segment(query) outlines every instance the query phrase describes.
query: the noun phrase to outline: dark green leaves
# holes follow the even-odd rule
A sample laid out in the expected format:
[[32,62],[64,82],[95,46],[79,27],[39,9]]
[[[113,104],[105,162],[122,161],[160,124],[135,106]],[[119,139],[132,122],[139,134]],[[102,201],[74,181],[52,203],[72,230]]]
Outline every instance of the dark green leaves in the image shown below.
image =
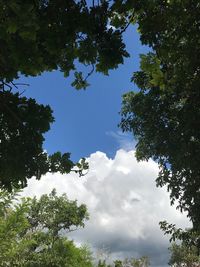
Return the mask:
[[[4,79],[7,81],[11,81],[16,78],[21,74],[35,76],[40,74],[45,71],[51,71],[59,68],[67,77],[70,71],[75,69],[74,61],[77,60],[83,64],[94,65],[97,71],[107,74],[109,69],[116,68],[119,64],[123,63],[123,58],[128,56],[120,32],[116,30],[109,28],[109,21],[112,15],[112,10],[107,1],[103,1],[98,5],[89,6],[85,1],[76,1],[72,0],[68,1],[60,1],[56,0],[50,1],[30,1],[25,4],[23,0],[17,1],[4,1],[0,2],[0,18],[1,22],[0,29],[1,48],[0,57],[0,79]],[[78,70],[75,74],[75,82],[73,84],[77,89],[84,88],[89,85],[80,76]]]
[[83,78],[82,72],[75,72],[75,80],[73,81],[71,85],[77,89],[77,90],[84,89],[89,86],[89,84],[86,79],[87,78]]
[[0,114],[0,121],[1,125],[0,136],[0,179],[1,185],[9,188],[12,184],[17,186],[20,181],[23,186],[26,184],[26,179],[37,174],[40,170],[41,174],[47,171],[45,165],[41,171],[41,166],[47,159],[47,155],[43,152],[42,145],[44,139],[43,134],[50,129],[50,122],[53,122],[52,112],[49,106],[38,105],[35,100],[24,97],[20,97],[18,93],[14,94],[7,91],[1,91],[0,94],[1,109]]
[[[0,186],[11,190],[12,186],[25,187],[28,179],[35,175],[38,179],[47,172],[54,172],[69,173],[76,164],[75,171],[81,176],[88,167],[86,162],[75,164],[71,161],[69,153],[62,154],[58,152],[50,155],[43,151],[44,134],[48,131],[53,120],[52,112],[49,106],[39,105],[35,100],[21,97],[19,93],[13,93],[13,87],[17,88],[13,83],[21,74],[27,76],[36,76],[45,71],[61,70],[66,78],[70,72],[74,70],[75,80],[71,83],[77,90],[84,89],[89,86],[88,77],[95,71],[101,72],[107,75],[109,70],[114,68],[123,63],[124,57],[128,57],[122,37],[121,27],[124,26],[128,13],[121,16],[121,22],[118,22],[118,29],[110,26],[111,19],[116,13],[109,1],[94,2],[91,6],[87,1],[63,0],[37,0],[24,1],[20,0],[1,0],[0,5],[0,99]],[[86,75],[76,70],[75,62],[92,68]]]
[[[0,133],[0,186],[10,189],[14,186],[17,187],[25,187],[28,179],[35,175],[37,179],[48,172],[52,172],[69,173],[75,165],[70,159],[70,154],[66,153],[62,154],[59,152],[49,155],[45,152],[43,150],[44,133],[48,131],[53,120],[52,111],[49,106],[40,105],[33,99],[29,99],[25,97],[21,97],[18,93],[14,94],[7,91],[0,91],[0,122],[1,126]],[[79,163],[78,169],[75,170],[80,173],[88,167],[86,162],[81,162],[84,164]]]
[[178,200],[177,208],[181,211],[186,211],[194,226],[194,230],[198,230],[200,225],[200,175],[199,166],[200,144],[200,126],[199,122],[200,114],[200,93],[199,89],[200,83],[199,73],[200,65],[197,59],[200,55],[199,43],[199,29],[197,25],[200,25],[199,14],[199,1],[136,1],[133,4],[134,12],[141,35],[141,40],[143,44],[149,45],[153,52],[141,56],[141,62],[140,71],[135,73],[132,79],[139,88],[139,93],[129,93],[125,95],[123,101],[121,126],[123,130],[132,131],[138,141],[136,155],[139,160],[147,160],[151,157],[158,162],[160,169],[159,175],[157,179],[157,185],[162,186],[166,185],[169,192],[170,192],[171,204]]

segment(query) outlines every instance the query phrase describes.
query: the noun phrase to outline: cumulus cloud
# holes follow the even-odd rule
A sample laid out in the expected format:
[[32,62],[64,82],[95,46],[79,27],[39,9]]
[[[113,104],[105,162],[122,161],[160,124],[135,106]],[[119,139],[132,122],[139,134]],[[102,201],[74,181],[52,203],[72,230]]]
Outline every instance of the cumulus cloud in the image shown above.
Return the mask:
[[89,173],[84,178],[79,178],[74,174],[65,175],[57,174],[47,174],[39,181],[32,179],[29,181],[28,186],[24,191],[23,195],[33,196],[51,192],[52,188],[56,188],[59,194],[64,192],[68,194],[69,199],[77,199],[79,203],[86,203],[90,214],[90,219],[86,224],[85,228],[70,235],[78,243],[89,243],[93,249],[106,247],[110,253],[110,256],[115,258],[149,256],[152,264],[152,266],[163,267],[167,265],[168,257],[168,238],[163,235],[158,225],[159,221],[164,220],[175,223],[180,227],[185,227],[189,225],[185,215],[180,214],[175,208],[170,206],[169,201],[169,195],[164,188],[156,188],[155,181],[158,171],[158,167],[156,163],[152,161],[138,163],[134,155],[134,151],[126,151],[120,148],[113,159],[109,159],[105,153],[100,152],[92,153],[88,159],[90,167]]

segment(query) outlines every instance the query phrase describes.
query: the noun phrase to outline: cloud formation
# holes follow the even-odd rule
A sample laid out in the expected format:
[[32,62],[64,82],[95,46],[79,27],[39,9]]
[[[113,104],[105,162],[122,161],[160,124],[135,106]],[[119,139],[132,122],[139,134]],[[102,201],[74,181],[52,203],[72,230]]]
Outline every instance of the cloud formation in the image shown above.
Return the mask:
[[107,130],[106,135],[111,137],[115,140],[118,145],[119,150],[120,149],[123,149],[127,151],[132,151],[135,146],[136,142],[134,141],[133,136],[132,134],[120,131],[115,131],[117,132],[112,131],[108,131]]
[[105,153],[100,152],[92,153],[88,159],[90,167],[89,173],[84,178],[79,178],[74,174],[67,175],[55,174],[46,174],[39,182],[32,178],[23,194],[28,196],[39,195],[50,192],[52,188],[56,188],[58,193],[67,193],[69,199],[77,199],[79,203],[86,203],[90,214],[90,219],[86,224],[85,228],[70,235],[78,243],[88,243],[95,249],[106,247],[110,253],[111,257],[139,257],[144,255],[149,256],[153,266],[162,267],[167,266],[168,256],[168,238],[163,235],[158,225],[159,221],[164,220],[175,223],[180,227],[185,227],[189,225],[188,221],[185,216],[176,211],[175,207],[171,207],[169,203],[169,196],[164,188],[156,188],[155,181],[158,171],[158,165],[152,161],[138,163],[134,155],[134,151],[126,151],[120,148],[113,159],[109,159]]

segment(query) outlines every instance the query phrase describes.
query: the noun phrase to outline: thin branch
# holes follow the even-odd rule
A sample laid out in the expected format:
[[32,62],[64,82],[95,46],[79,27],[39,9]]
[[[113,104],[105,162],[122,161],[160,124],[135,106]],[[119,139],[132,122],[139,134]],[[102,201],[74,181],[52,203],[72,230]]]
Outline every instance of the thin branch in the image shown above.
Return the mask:
[[86,67],[90,66],[90,64],[88,63],[84,63],[82,64]]
[[5,87],[8,87],[9,88],[9,92],[13,91],[12,90],[12,86],[14,86],[17,90],[18,88],[18,86],[29,86],[29,84],[25,83],[17,83],[11,82],[10,81],[11,85],[10,84],[5,82],[2,80],[0,82],[1,82],[0,86],[0,90],[3,89],[1,90],[5,91]]
[[17,89],[18,89],[18,86],[31,86],[29,84],[25,83],[15,83],[11,82],[12,85]]
[[19,88],[15,85],[17,84],[14,84],[12,81],[11,84],[17,89]]
[[129,21],[125,27],[119,32],[121,34],[125,32],[130,25],[134,16],[132,15],[130,19],[129,20]]
[[85,170],[87,172],[83,173],[83,169],[71,169],[70,172],[78,173],[80,178],[81,177],[82,177],[88,174],[89,170],[89,168],[87,171]]
[[21,85],[26,86],[30,86],[30,84],[24,83],[15,83],[15,85]]
[[73,229],[70,229],[66,230],[66,229],[64,230],[68,233],[79,230],[80,229],[82,228],[79,227],[77,227]]
[[23,90],[19,95],[20,96],[27,90]]
[[88,81],[87,80],[93,73],[95,69],[94,64],[92,64],[92,69],[87,75],[84,80],[84,81]]
[[9,92],[13,91],[12,90],[12,86],[7,83],[3,82],[3,91],[5,91],[5,86],[9,88]]
[[86,0],[82,0],[82,1],[85,7],[86,5],[87,7],[87,3]]
[[82,33],[77,35],[78,37],[81,41],[85,41],[86,40],[82,35],[84,34]]

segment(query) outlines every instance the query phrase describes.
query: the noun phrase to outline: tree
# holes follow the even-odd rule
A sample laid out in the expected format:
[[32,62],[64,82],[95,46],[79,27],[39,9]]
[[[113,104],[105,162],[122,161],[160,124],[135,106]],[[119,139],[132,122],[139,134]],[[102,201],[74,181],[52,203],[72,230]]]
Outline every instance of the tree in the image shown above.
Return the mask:
[[12,186],[19,187],[25,187],[27,183],[27,179],[36,176],[37,179],[48,172],[52,172],[69,173],[72,169],[82,175],[82,172],[88,168],[88,163],[83,159],[78,163],[73,163],[70,159],[70,153],[61,154],[59,151],[49,156],[43,149],[44,134],[50,129],[50,125],[54,120],[50,106],[39,105],[34,99],[30,99],[23,97],[18,93],[14,93],[6,91],[0,91],[0,100],[1,104],[0,109],[0,122],[1,126],[0,135],[0,186],[11,190]]
[[173,243],[169,249],[171,254],[169,265],[175,267],[195,267],[199,266],[200,262],[200,258],[197,253],[197,248],[193,246],[191,247],[186,246],[185,244],[181,244],[179,245],[175,243]]
[[[172,235],[170,237],[170,242],[173,242],[172,246],[170,248],[172,255],[171,261],[174,262],[174,260],[178,260],[180,264],[180,260],[184,262],[185,261],[187,260],[191,262],[198,262],[200,259],[200,236],[199,231],[197,231],[193,228],[189,228],[184,230],[180,228],[177,228],[175,224],[170,224],[165,221],[163,221],[158,224],[160,224],[160,228],[164,231],[164,234]],[[178,240],[178,245],[174,242]],[[182,249],[182,253],[180,253],[181,251]]]
[[114,262],[115,266],[116,267],[147,267],[149,266],[149,262],[148,258],[143,256],[143,257],[136,259],[137,258],[133,258],[122,260],[117,260]]
[[199,59],[200,51],[198,43],[199,41],[199,26],[200,22],[198,12],[199,2],[190,0],[181,1],[177,0],[173,1],[136,1],[131,5],[134,9],[134,15],[137,21],[142,43],[151,47],[152,52],[141,56],[141,64],[140,71],[134,73],[132,80],[138,85],[139,91],[135,93],[131,92],[126,94],[123,99],[122,117],[121,126],[124,131],[132,131],[137,139],[136,154],[138,160],[147,160],[152,157],[159,165],[160,170],[156,185],[161,186],[167,185],[168,191],[170,190],[171,204],[178,200],[178,208],[182,211],[186,211],[188,216],[192,222],[195,231],[200,231],[200,218],[199,214],[200,206],[200,174],[199,165],[200,143],[200,130],[199,126],[200,110],[199,106],[200,96],[199,86],[200,84],[199,72],[200,68]]
[[[15,206],[15,210],[13,210],[12,204],[14,201],[17,193],[13,190],[12,195],[5,191],[1,191],[0,194],[0,252],[0,266],[15,266],[12,262],[18,262],[20,254],[17,253],[22,251],[27,246],[29,246],[33,243],[27,239],[22,238],[21,236],[24,231],[28,228],[28,222],[25,216],[25,214],[28,210],[26,203],[20,204]],[[21,237],[19,242],[18,241],[18,236]]]
[[64,232],[69,232],[84,226],[84,221],[89,217],[85,205],[78,206],[76,201],[69,201],[64,193],[62,196],[57,196],[55,190],[53,190],[50,195],[44,195],[39,199],[24,198],[19,202],[14,201],[16,195],[14,190],[12,194],[5,191],[1,191],[0,213],[0,266],[18,266],[22,267],[43,266],[52,266],[59,267],[63,266],[82,267],[92,267],[91,259],[91,255],[86,247],[78,248],[64,236]]
[[98,263],[97,267],[111,267],[111,265],[107,265],[106,260],[99,260]]
[[58,197],[56,194],[55,188],[49,195],[42,195],[38,201],[35,196],[31,201],[30,211],[27,216],[27,218],[30,224],[32,229],[46,229],[50,232],[53,237],[57,238],[61,230],[65,230],[65,232],[70,232],[75,230],[79,227],[84,227],[84,220],[88,219],[88,215],[86,206],[82,204],[78,208],[77,201],[68,201],[66,194]]
[[[71,0],[67,1],[63,0],[53,0],[49,1],[45,0],[15,1],[7,1],[3,0],[0,4],[0,8],[1,28],[0,26],[1,41],[0,80],[11,82],[19,77],[20,74],[35,76],[40,74],[45,71],[51,71],[57,69],[61,70],[67,77],[70,71],[76,69],[74,62],[76,59],[81,63],[88,65],[93,65],[97,71],[107,74],[108,70],[115,68],[123,62],[123,58],[128,56],[122,38],[120,29],[122,25],[121,23],[116,31],[113,27],[108,27],[110,19],[114,16],[111,6],[107,0],[93,1],[92,5],[87,4],[87,2],[82,0]],[[79,82],[83,82],[83,88],[87,85],[82,79],[81,73],[76,73],[77,82],[75,85],[79,90]]]
[[119,267],[147,267],[149,266],[149,262],[148,258],[143,256],[143,257],[137,259],[135,258],[126,259],[122,260],[115,260],[112,265],[107,265],[106,260],[99,260],[97,267],[112,267],[110,266]]
[[53,122],[52,112],[49,106],[38,105],[34,99],[28,99],[25,97],[20,97],[19,93],[14,94],[8,91],[0,92],[0,100],[1,104],[0,109],[0,122],[1,126],[0,135],[0,181],[0,185],[10,189],[13,186],[26,186],[26,179],[35,176],[39,178],[48,171],[56,172],[54,171],[69,172],[75,164],[69,160],[69,154],[60,155],[62,153],[57,153],[51,156],[44,152],[42,146],[44,139],[43,134],[50,129],[50,122]]
[[[123,62],[123,58],[128,56],[122,38],[122,34],[128,22],[128,17],[120,19],[110,3],[105,0],[95,1],[90,5],[84,0],[77,1],[73,0],[31,0],[27,1],[17,0],[2,0],[0,4],[0,120],[1,127],[0,132],[0,186],[11,190],[12,186],[25,187],[29,178],[35,175],[38,179],[47,172],[54,172],[69,173],[76,164],[71,161],[69,152],[62,154],[58,152],[52,155],[45,153],[43,148],[44,134],[50,129],[50,125],[53,121],[52,111],[49,106],[40,105],[33,99],[29,99],[20,95],[18,86],[24,85],[16,81],[21,75],[30,76],[36,76],[45,71],[59,70],[68,76],[70,71],[74,71],[75,79],[72,85],[77,89],[85,88],[89,85],[87,79],[95,70],[107,75],[109,69],[113,69]],[[76,70],[75,60],[91,68],[84,79],[82,72]],[[80,175],[88,166],[83,160],[78,170]],[[110,24],[116,27],[111,27]]]

